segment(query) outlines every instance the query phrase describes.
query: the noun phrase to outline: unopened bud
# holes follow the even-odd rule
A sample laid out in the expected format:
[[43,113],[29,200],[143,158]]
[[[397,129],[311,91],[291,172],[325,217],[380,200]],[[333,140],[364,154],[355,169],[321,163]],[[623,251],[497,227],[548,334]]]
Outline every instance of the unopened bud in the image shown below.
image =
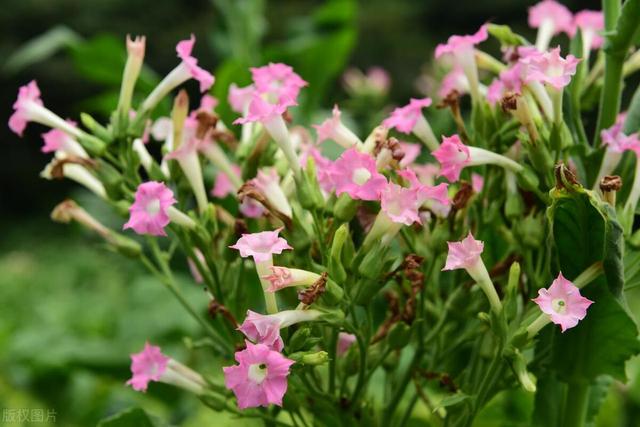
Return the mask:
[[602,193],[604,200],[612,206],[616,206],[616,194],[622,187],[622,180],[620,176],[608,176],[603,177],[600,183],[600,189]]
[[294,361],[299,364],[303,365],[316,366],[322,365],[328,362],[329,358],[327,352],[323,351],[317,352],[298,352],[288,355],[288,358]]

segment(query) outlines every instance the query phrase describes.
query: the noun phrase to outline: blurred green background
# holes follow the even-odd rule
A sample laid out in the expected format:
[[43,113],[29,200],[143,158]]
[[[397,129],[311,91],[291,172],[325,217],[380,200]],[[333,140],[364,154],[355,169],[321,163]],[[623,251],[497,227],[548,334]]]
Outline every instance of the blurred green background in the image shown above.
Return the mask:
[[[8,119],[18,86],[37,78],[46,105],[64,117],[76,117],[83,110],[102,120],[115,105],[125,55],[123,39],[127,33],[147,35],[146,65],[139,89],[144,92],[176,64],[174,44],[194,32],[198,40],[195,52],[202,66],[215,71],[217,79],[213,92],[222,100],[222,117],[231,117],[224,104],[226,88],[232,80],[245,85],[250,78],[246,67],[273,61],[289,62],[310,84],[295,115],[303,124],[315,121],[336,102],[362,109],[348,98],[339,78],[348,66],[365,69],[378,65],[389,71],[392,83],[388,98],[372,104],[377,111],[365,113],[378,118],[390,105],[406,103],[408,97],[420,95],[417,81],[431,62],[434,46],[453,33],[472,33],[485,21],[507,24],[532,39],[534,33],[526,27],[526,8],[534,2],[517,0],[333,1],[200,0],[182,1],[118,0],[25,0],[4,2],[0,11],[0,113]],[[0,172],[0,403],[3,418],[7,409],[40,409],[55,411],[55,425],[88,426],[127,407],[139,406],[169,423],[188,426],[244,424],[212,413],[193,398],[156,383],[147,394],[136,393],[123,384],[129,376],[129,353],[139,350],[147,339],[160,345],[175,358],[187,357],[184,336],[198,335],[198,328],[163,288],[134,263],[104,250],[99,240],[76,227],[50,223],[48,216],[54,205],[69,196],[115,228],[122,224],[104,205],[69,183],[44,181],[38,175],[50,157],[40,152],[42,127],[30,126],[21,141],[3,125],[0,129],[3,150]],[[614,385],[598,421],[599,426],[640,426],[640,374],[637,360],[628,367],[633,380],[629,386]],[[531,396],[518,392],[498,397],[477,421],[478,426],[526,426],[531,406]],[[178,264],[185,291],[204,311],[206,300],[184,267]],[[598,1],[563,1],[570,9],[599,8]],[[28,423],[0,421],[0,425],[35,425]],[[423,409],[416,409],[416,416],[428,416]],[[186,359],[196,365],[203,361]],[[208,364],[211,371],[220,367]]]

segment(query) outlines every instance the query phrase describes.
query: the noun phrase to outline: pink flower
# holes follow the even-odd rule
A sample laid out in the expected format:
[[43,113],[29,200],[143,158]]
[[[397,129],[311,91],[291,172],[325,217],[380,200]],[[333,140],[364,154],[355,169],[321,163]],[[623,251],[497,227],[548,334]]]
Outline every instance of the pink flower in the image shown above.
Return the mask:
[[337,351],[337,355],[340,356],[344,355],[348,351],[351,346],[356,340],[356,336],[345,332],[340,332],[338,335]]
[[462,169],[470,163],[470,152],[467,146],[463,144],[458,135],[455,134],[450,137],[443,137],[443,141],[439,148],[431,153],[440,163],[441,167],[440,176],[446,177],[449,181],[454,182],[458,180]]
[[297,97],[301,88],[308,84],[287,65],[279,63],[270,63],[269,65],[251,69],[255,88],[252,92],[247,114],[242,118],[235,120],[233,124],[243,124],[258,121],[263,123],[283,114],[288,107],[297,105]]
[[201,98],[200,105],[198,109],[200,111],[212,112],[219,103],[219,101],[214,97],[208,94],[204,94]]
[[400,142],[401,147],[404,155],[401,161],[399,163],[400,168],[404,168],[410,165],[418,158],[421,153],[421,146],[418,144],[409,143],[405,142]]
[[481,26],[479,30],[475,34],[462,36],[458,35],[452,35],[448,40],[446,44],[439,44],[436,48],[435,53],[435,57],[438,58],[445,54],[452,54],[456,55],[460,53],[472,50],[475,45],[480,43],[488,38],[487,24]]
[[294,72],[292,67],[281,63],[271,63],[263,67],[251,68],[252,77],[257,91],[264,93],[271,93],[279,96],[284,95],[292,99],[296,99],[301,88],[309,85],[298,74]]
[[[213,189],[211,191],[211,195],[218,198],[223,198],[230,194],[234,194],[234,187],[231,181],[228,176],[221,171],[217,173]],[[236,165],[232,165],[232,169],[236,176],[241,177],[241,171],[240,167]]]
[[255,89],[253,85],[248,86],[240,88],[234,82],[229,86],[228,99],[229,103],[233,111],[240,114],[244,114],[249,105],[251,101],[253,93]]
[[200,91],[203,92],[207,91],[214,83],[214,76],[197,65],[198,60],[191,55],[195,41],[195,37],[192,33],[190,39],[181,41],[177,44],[176,49],[177,54],[187,68],[192,78],[199,81],[200,85]]
[[254,200],[249,198],[245,198],[242,202],[239,207],[240,212],[245,216],[249,218],[259,218],[264,214],[264,210],[263,206]]
[[134,203],[130,206],[130,218],[128,222],[124,224],[123,229],[132,228],[137,234],[146,234],[160,236],[167,236],[163,228],[169,224],[170,220],[167,211],[176,201],[171,190],[162,182],[151,181],[140,184],[136,191]]
[[537,298],[533,299],[543,312],[549,315],[552,322],[556,324],[560,325],[562,332],[577,325],[579,321],[585,318],[588,307],[594,302],[580,295],[580,290],[573,283],[563,277],[561,272],[548,289],[539,289]]
[[394,110],[388,118],[383,121],[383,126],[390,128],[395,128],[400,132],[408,134],[412,132],[415,126],[422,114],[421,110],[431,105],[432,101],[430,98],[416,99],[412,98],[409,104],[403,107],[399,107]]
[[332,140],[345,148],[349,148],[360,144],[361,142],[359,138],[341,122],[341,113],[336,103],[332,111],[332,117],[327,119],[319,125],[313,125],[317,132],[318,136],[317,142],[320,143],[326,140]]
[[448,242],[448,254],[445,266],[443,270],[465,269],[466,270],[473,269],[481,259],[480,256],[483,251],[484,246],[483,241],[475,240],[470,231],[468,236],[460,242]]
[[460,95],[462,95],[469,92],[469,83],[465,75],[463,68],[458,64],[456,64],[449,73],[446,74],[442,81],[437,95],[441,98],[446,98],[451,92],[456,91]]
[[352,199],[369,200],[378,200],[379,196],[387,181],[385,177],[379,173],[376,168],[376,162],[374,158],[368,154],[362,153],[354,148],[345,151],[333,164],[330,172],[332,180],[336,188],[336,193],[338,196],[346,192]]
[[394,183],[387,183],[381,193],[381,209],[393,222],[406,225],[411,225],[415,222],[422,223],[418,211],[419,206],[417,192]]
[[[65,132],[59,129],[54,128],[45,133],[41,134],[45,144],[40,148],[43,153],[55,152],[59,151],[67,155],[75,156],[85,158],[89,157],[85,150],[82,147],[75,139]],[[69,120],[67,121],[69,125],[75,127],[75,123]]]
[[561,90],[570,83],[571,77],[575,74],[577,65],[581,60],[569,54],[565,59],[560,56],[560,46],[548,52],[545,52],[539,55],[530,56],[524,61],[527,65],[527,82],[538,81],[549,85],[557,90]]
[[275,292],[287,287],[298,286],[308,286],[314,283],[322,277],[315,273],[308,271],[299,269],[276,266],[270,266],[270,274],[263,275],[261,278],[269,282],[270,286],[266,290],[269,292]]
[[132,362],[131,365],[132,378],[127,381],[126,385],[131,385],[134,390],[146,392],[149,381],[159,381],[166,370],[170,358],[164,355],[161,351],[160,347],[151,345],[147,341],[144,348],[140,353],[132,354],[131,357]]
[[568,33],[571,31],[573,18],[571,12],[563,5],[553,0],[544,0],[529,8],[528,25],[533,28],[539,28],[548,23],[552,28],[552,34],[554,35],[564,31]]
[[603,38],[600,34],[604,29],[604,17],[602,11],[584,10],[577,13],[574,17],[570,31],[568,32],[571,37],[575,37],[578,29],[581,30],[583,37],[583,42],[585,45],[586,49],[599,49],[603,44]]
[[289,374],[289,368],[295,363],[278,352],[270,349],[266,345],[247,343],[246,349],[235,353],[235,358],[239,365],[232,366],[223,368],[225,379],[225,386],[233,391],[238,401],[238,407],[242,409],[273,404],[281,406],[283,397],[287,390],[287,378]]
[[487,95],[487,99],[490,103],[494,104],[500,101],[505,96],[506,92],[510,92],[518,94],[521,94],[523,81],[522,82],[523,68],[522,64],[519,62],[509,68],[501,72],[498,79],[494,80],[488,89]]
[[426,185],[421,182],[418,178],[415,171],[411,169],[406,169],[398,171],[398,175],[408,181],[410,185],[410,189],[416,193],[419,205],[421,205],[428,200],[432,200],[441,205],[447,206],[450,202],[448,196],[448,186],[446,183],[442,183],[435,186]]
[[34,104],[39,106],[43,106],[43,103],[40,97],[40,91],[35,80],[33,80],[26,85],[20,87],[19,90],[17,99],[13,105],[14,112],[11,116],[8,123],[11,130],[18,135],[22,136],[27,124],[30,120],[29,114],[28,112],[29,106]]
[[236,244],[229,247],[238,250],[243,258],[251,256],[256,263],[265,262],[270,260],[273,254],[281,254],[283,250],[293,249],[284,238],[279,237],[280,228],[274,231],[265,231],[257,233],[247,234],[243,234]]
[[238,329],[248,338],[252,341],[266,346],[270,349],[277,351],[282,351],[284,344],[280,336],[281,320],[277,317],[269,315],[264,315],[248,310],[246,318],[242,324]]
[[473,191],[476,193],[481,193],[484,186],[484,178],[480,175],[472,172],[471,176],[471,180]]
[[291,218],[292,216],[292,208],[280,184],[280,178],[274,167],[266,170],[259,170],[257,176],[248,182],[252,184],[263,194],[272,206],[285,215]]
[[627,136],[622,132],[624,123],[621,121],[617,121],[614,125],[607,129],[601,130],[601,138],[603,143],[607,145],[607,151],[610,151],[614,153],[622,153],[627,150],[631,149],[631,147],[635,145],[634,141],[635,135]]
[[330,171],[332,164],[331,160],[323,156],[319,149],[314,144],[302,144],[301,147],[300,164],[303,169],[306,168],[308,159],[310,157],[314,159],[318,182],[321,188],[328,193],[332,191],[334,187],[333,183],[331,179]]

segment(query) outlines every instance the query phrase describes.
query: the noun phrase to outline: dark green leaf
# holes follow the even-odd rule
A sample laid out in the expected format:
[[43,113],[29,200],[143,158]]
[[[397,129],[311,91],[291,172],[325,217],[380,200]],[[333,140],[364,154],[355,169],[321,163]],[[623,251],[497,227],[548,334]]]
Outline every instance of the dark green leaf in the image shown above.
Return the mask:
[[625,56],[632,42],[640,31],[640,0],[626,0],[622,6],[615,30],[612,34],[606,37],[605,51],[616,55]]
[[139,408],[132,408],[114,415],[99,422],[97,427],[165,427],[169,425],[160,421],[154,417],[152,417],[143,410]]
[[624,125],[624,133],[628,135],[640,131],[640,87],[639,85],[634,94],[628,109],[628,111]]

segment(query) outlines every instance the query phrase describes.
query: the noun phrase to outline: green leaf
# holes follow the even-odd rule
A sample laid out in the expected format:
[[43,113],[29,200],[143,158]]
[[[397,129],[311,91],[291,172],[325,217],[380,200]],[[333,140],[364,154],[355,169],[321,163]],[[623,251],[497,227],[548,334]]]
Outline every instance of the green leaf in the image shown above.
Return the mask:
[[640,0],[626,0],[621,9],[620,14],[614,32],[606,37],[604,49],[607,53],[617,55],[624,57],[633,41],[640,32]]
[[169,425],[149,415],[141,408],[131,408],[114,415],[103,420],[98,423],[98,427],[165,427]]
[[558,427],[561,425],[562,411],[562,403],[564,398],[566,386],[562,383],[553,375],[547,373],[540,376],[536,384],[537,390],[535,395],[534,408],[532,416],[532,425],[539,427]]
[[470,399],[472,397],[462,392],[458,392],[448,396],[444,398],[434,405],[433,412],[434,412],[440,409],[457,405]]
[[515,46],[528,45],[529,43],[526,39],[518,34],[514,33],[510,27],[506,25],[488,24],[488,32],[494,37],[499,40],[502,45]]
[[76,46],[82,42],[82,37],[74,31],[65,26],[62,25],[54,27],[42,34],[32,39],[23,45],[7,58],[2,71],[10,75],[16,73],[31,65],[44,61],[61,50]]
[[620,227],[615,218],[615,212],[580,186],[566,183],[567,188],[555,189],[552,193],[552,205],[548,211],[552,232],[552,240],[557,269],[571,280],[595,262],[603,262],[604,274],[583,289],[582,293],[595,303],[589,308],[586,318],[575,327],[561,334],[556,328],[552,344],[551,369],[556,371],[560,378],[569,382],[592,381],[602,375],[610,375],[623,381],[625,361],[640,351],[637,327],[622,305],[623,266],[622,261],[622,236]]

